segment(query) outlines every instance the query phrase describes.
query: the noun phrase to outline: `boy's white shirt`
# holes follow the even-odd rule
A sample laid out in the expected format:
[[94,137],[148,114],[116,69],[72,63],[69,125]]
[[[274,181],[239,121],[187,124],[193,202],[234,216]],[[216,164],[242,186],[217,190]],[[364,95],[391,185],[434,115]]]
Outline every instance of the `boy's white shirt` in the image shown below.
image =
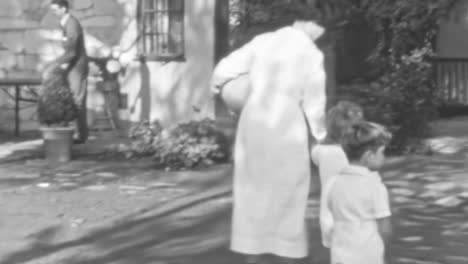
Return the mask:
[[[332,231],[334,223],[329,204],[329,194],[333,186],[340,171],[344,168],[349,165],[349,163],[345,154],[341,147],[337,145],[328,145],[318,144],[313,147],[311,151],[311,156],[312,160],[319,168],[320,177],[322,188],[320,199],[320,203],[319,220],[322,237],[322,244],[326,247],[330,247]],[[324,147],[328,147],[328,151],[321,151],[319,150]]]
[[[320,207],[320,226],[322,234],[322,244],[326,247],[330,249],[333,235],[334,223],[334,219],[330,207],[330,194],[337,180],[337,178],[341,176],[337,174],[336,176],[330,178],[324,187],[321,194]],[[377,219],[390,216],[391,214],[390,209],[383,209],[385,210],[378,211],[374,213],[373,217]],[[370,173],[372,173],[375,178],[381,181],[380,175],[376,172],[367,171]],[[352,164],[350,167],[354,167]]]

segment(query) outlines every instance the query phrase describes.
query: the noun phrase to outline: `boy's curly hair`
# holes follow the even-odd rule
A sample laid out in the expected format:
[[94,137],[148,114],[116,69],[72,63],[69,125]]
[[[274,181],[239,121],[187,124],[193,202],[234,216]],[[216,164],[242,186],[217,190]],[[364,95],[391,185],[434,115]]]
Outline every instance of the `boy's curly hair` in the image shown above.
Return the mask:
[[327,136],[323,143],[328,144],[342,144],[343,139],[345,135],[353,124],[362,120],[363,120],[363,110],[359,104],[349,101],[339,101],[336,105],[329,109],[326,116],[326,124]]
[[345,135],[343,144],[343,148],[347,156],[350,161],[356,161],[361,159],[364,154],[368,151],[376,151],[379,147],[386,146],[389,144],[392,137],[392,134],[383,126],[379,124],[371,122],[366,121],[362,121],[352,125],[350,131]]

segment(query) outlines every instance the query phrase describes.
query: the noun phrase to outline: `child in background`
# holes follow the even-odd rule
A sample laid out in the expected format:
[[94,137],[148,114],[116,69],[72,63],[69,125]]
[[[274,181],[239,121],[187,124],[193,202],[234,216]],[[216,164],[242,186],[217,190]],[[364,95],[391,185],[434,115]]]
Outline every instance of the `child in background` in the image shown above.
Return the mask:
[[[327,136],[323,142],[313,147],[311,154],[312,162],[318,167],[320,180],[321,189],[322,191],[321,196],[322,198],[324,193],[323,191],[325,186],[330,178],[338,175],[340,171],[348,165],[348,160],[341,146],[344,136],[353,124],[363,119],[363,111],[361,107],[353,102],[345,101],[341,101],[328,111],[326,119]],[[325,247],[329,247],[330,242],[326,240],[329,236],[324,232],[327,230],[333,225],[330,213],[326,206],[321,204],[320,209],[320,223],[322,234],[322,243]]]
[[340,101],[328,111],[326,118],[326,124],[327,136],[324,141],[313,147],[311,156],[313,161],[319,168],[320,179],[322,188],[331,176],[336,176],[341,169],[348,164],[346,156],[341,146],[344,136],[349,130],[352,125],[357,122],[362,120],[363,116],[363,111],[361,107],[353,102],[345,101]]
[[331,264],[385,264],[385,243],[389,240],[391,233],[391,227],[390,218],[391,214],[388,197],[388,193],[377,170],[383,165],[385,157],[384,151],[391,138],[391,134],[383,127],[377,124],[369,122],[361,122],[352,126],[351,130],[344,139],[343,147],[350,164],[335,177],[330,180],[325,188],[324,202],[329,206],[333,220],[333,225],[330,231],[331,259]]

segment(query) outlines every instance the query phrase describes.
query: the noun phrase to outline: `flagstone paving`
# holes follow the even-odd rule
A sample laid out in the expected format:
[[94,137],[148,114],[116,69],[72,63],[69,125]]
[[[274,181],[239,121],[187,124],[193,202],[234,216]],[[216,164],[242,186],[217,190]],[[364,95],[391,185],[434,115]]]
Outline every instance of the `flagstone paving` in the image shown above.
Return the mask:
[[[423,158],[419,157],[414,157],[400,164],[401,174],[383,173],[384,179],[389,188],[394,212],[395,238],[392,244],[392,252],[394,263],[468,263],[468,254],[467,250],[468,240],[468,199],[466,195],[468,180],[468,169],[467,162],[461,158],[457,164],[453,158],[445,160],[440,158],[434,159],[430,157]],[[419,168],[409,170],[405,169],[405,165],[410,163],[418,164]],[[418,173],[419,177],[412,177],[413,173]],[[449,169],[446,164],[451,164]],[[407,187],[403,187],[406,183]]]
[[[146,264],[155,263],[239,263],[225,249],[229,236],[230,182],[228,165],[205,171],[166,172],[153,169],[149,160],[133,161],[111,159],[92,154],[61,166],[51,166],[34,155],[26,159],[18,159],[0,164],[0,237],[0,263],[67,263],[78,264],[91,263]],[[442,137],[431,139],[438,144],[434,156],[414,156],[391,158],[381,174],[388,187],[391,199],[395,234],[390,247],[393,264],[451,264],[468,263],[468,142],[458,130],[468,128],[468,119],[456,121],[451,120],[439,126],[443,127]],[[326,252],[320,248],[317,229],[317,199],[312,199],[309,204],[308,217],[312,226],[311,255],[308,263],[325,264]],[[451,124],[456,127],[457,135],[451,136],[448,128]],[[179,211],[164,207],[178,203]],[[192,197],[193,203],[184,204],[185,197]],[[207,252],[194,258],[197,252]]]

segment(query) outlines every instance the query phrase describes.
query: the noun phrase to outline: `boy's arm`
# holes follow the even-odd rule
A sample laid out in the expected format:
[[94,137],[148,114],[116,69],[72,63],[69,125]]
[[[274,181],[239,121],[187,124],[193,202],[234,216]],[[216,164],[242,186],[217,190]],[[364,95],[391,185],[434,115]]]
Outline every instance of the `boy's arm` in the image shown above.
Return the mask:
[[392,231],[391,212],[388,192],[387,189],[380,179],[380,177],[377,173],[376,177],[379,179],[373,189],[374,211],[374,216],[376,220],[377,224],[378,231],[385,245],[385,258],[387,263],[389,263],[389,256],[391,255],[389,245],[392,235]]
[[385,246],[384,252],[385,263],[391,263],[390,258],[391,255],[390,250],[389,244],[391,240],[393,231],[391,220],[391,217],[383,217],[385,218],[381,218],[377,219],[377,223],[378,231],[384,242]]
[[388,244],[391,239],[393,230],[391,221],[391,217],[389,216],[390,217],[386,217],[378,219],[377,220],[377,225],[379,233],[381,236],[385,244]]
[[337,178],[331,178],[322,190],[320,198],[320,203],[319,220],[322,238],[322,242],[323,246],[329,248],[331,247],[331,243],[334,224],[334,220],[331,209],[331,205],[330,194]]

